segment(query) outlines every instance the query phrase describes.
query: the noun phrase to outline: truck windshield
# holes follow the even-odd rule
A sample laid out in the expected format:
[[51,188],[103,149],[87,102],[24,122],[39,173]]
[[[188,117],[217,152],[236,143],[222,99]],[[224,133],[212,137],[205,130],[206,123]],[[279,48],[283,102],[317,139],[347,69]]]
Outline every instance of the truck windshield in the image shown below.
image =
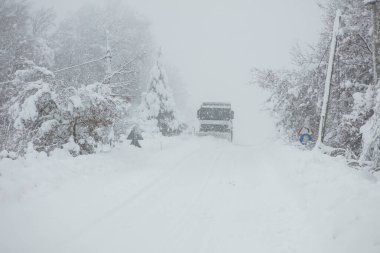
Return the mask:
[[231,110],[227,108],[201,108],[198,113],[198,116],[200,120],[230,120],[231,118],[231,113],[230,115]]

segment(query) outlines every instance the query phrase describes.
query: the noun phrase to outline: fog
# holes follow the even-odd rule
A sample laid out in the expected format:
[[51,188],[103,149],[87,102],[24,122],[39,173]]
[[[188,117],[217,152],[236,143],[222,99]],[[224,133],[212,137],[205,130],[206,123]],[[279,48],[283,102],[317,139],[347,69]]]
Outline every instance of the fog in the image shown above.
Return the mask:
[[[158,44],[162,47],[167,62],[178,69],[189,93],[189,99],[193,105],[205,100],[231,100],[236,87],[247,84],[249,80],[249,72],[252,67],[271,67],[280,68],[289,66],[291,62],[289,51],[295,43],[305,44],[317,41],[320,28],[320,11],[315,0],[275,0],[271,1],[251,0],[193,0],[189,1],[167,0],[123,0],[132,8],[152,22],[152,31]],[[63,17],[65,13],[76,9],[86,2],[96,2],[85,0],[33,0],[38,4],[47,7],[53,7],[57,10],[59,17]]]

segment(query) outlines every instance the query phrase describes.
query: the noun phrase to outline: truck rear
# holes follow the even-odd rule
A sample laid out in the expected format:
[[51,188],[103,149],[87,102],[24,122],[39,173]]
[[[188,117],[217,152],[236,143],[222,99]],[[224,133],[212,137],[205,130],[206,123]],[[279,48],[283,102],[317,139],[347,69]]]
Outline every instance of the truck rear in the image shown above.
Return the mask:
[[233,137],[233,125],[234,113],[231,108],[231,104],[229,103],[206,102],[202,104],[200,109],[198,110],[197,115],[200,125],[198,135],[211,135],[219,137],[228,138],[232,143]]

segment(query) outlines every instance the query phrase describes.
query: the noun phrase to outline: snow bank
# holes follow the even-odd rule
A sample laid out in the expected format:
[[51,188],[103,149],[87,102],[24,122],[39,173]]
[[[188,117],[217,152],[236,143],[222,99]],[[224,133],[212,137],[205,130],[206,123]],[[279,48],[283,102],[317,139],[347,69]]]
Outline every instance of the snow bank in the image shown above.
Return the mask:
[[52,152],[51,156],[47,157],[46,153],[30,150],[24,158],[13,160],[13,156],[4,150],[0,155],[0,173],[0,202],[20,200],[28,195],[43,194],[58,188],[63,184],[78,177],[84,177],[101,174],[109,174],[119,170],[132,169],[140,167],[148,158],[155,155],[160,152],[173,150],[181,140],[188,138],[185,136],[177,138],[158,138],[152,139],[148,138],[141,142],[143,149],[138,149],[129,145],[129,142],[119,144],[116,148],[107,153],[100,153],[92,155],[85,155],[74,157],[70,156],[70,152],[78,152],[78,147],[74,142],[69,142],[64,149],[58,149]]
[[273,152],[273,156],[269,166],[281,168],[277,176],[286,184],[281,187],[289,189],[303,209],[309,214],[309,220],[318,225],[324,243],[323,248],[330,250],[324,252],[380,252],[380,234],[378,230],[380,223],[378,216],[380,209],[380,185],[378,181],[380,177],[378,174],[371,174],[366,171],[360,171],[347,167],[345,157],[332,158],[317,151],[299,151],[292,147],[277,145]]

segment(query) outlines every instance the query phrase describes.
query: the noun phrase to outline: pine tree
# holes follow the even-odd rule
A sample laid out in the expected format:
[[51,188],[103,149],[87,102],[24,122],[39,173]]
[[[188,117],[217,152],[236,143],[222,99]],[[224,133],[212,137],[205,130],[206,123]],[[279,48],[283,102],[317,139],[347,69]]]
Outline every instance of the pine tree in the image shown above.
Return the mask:
[[151,71],[151,77],[147,92],[144,95],[140,110],[142,118],[145,126],[145,130],[149,132],[159,132],[165,136],[177,135],[183,131],[184,125],[179,118],[178,113],[176,109],[172,91],[168,84],[168,82],[165,70],[161,60],[161,50]]

